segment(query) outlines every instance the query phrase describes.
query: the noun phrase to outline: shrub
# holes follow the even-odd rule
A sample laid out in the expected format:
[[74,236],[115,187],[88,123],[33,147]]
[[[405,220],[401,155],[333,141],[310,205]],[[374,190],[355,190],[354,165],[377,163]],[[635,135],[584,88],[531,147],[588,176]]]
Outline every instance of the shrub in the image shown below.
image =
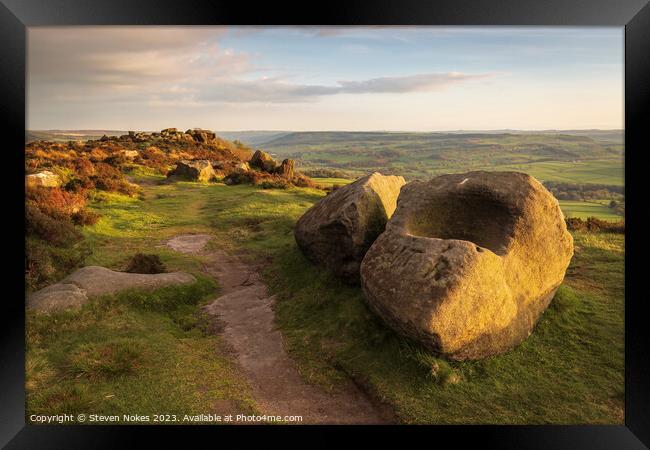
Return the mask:
[[26,187],[26,203],[37,206],[42,212],[53,217],[62,216],[69,217],[76,212],[82,209],[85,205],[85,198],[83,194],[76,192],[70,192],[57,188],[36,187]]
[[44,285],[57,280],[78,266],[88,254],[87,247],[79,244],[83,237],[75,225],[86,225],[96,222],[98,215],[84,208],[85,201],[84,194],[76,192],[70,192],[57,188],[28,187],[26,191],[26,205],[25,210],[26,228],[25,280],[27,288],[36,289]]
[[27,287],[34,290],[55,277],[56,270],[50,253],[44,245],[40,245],[31,240],[27,240],[25,251],[25,282]]
[[153,291],[135,290],[131,290],[122,292],[117,295],[118,301],[143,310],[171,313],[189,305],[195,305],[205,298],[209,295],[213,294],[216,288],[216,284],[212,279],[205,277],[197,277],[197,282],[191,283],[162,287]]
[[57,281],[78,267],[88,255],[90,251],[87,245],[82,244],[63,246],[56,246],[32,236],[27,236],[25,248],[25,280],[26,288],[31,290],[38,289],[52,282]]
[[29,236],[36,236],[49,243],[59,246],[69,245],[81,239],[81,235],[75,228],[72,222],[66,217],[62,215],[52,216],[45,213],[36,205],[27,203],[26,208],[26,234]]
[[312,179],[307,176],[303,174],[297,173],[292,180],[292,182],[295,186],[300,187],[317,188],[318,186],[317,185]]
[[589,217],[585,220],[578,218],[566,218],[567,228],[572,231],[604,232],[613,233],[625,233],[625,221],[623,220],[615,222],[602,220],[593,217]]
[[250,178],[246,175],[248,174],[242,173],[232,172],[224,177],[223,181],[227,184],[233,185],[240,184],[247,182],[249,182]]
[[71,353],[69,357],[68,368],[74,374],[91,378],[97,378],[101,377],[106,378],[132,373],[140,366],[142,359],[142,351],[136,343],[128,340],[110,342],[99,344],[94,343],[82,345],[76,350]]
[[72,215],[72,220],[75,225],[84,226],[90,225],[94,225],[98,221],[101,216],[94,212],[87,209],[82,209]]
[[119,169],[130,162],[130,159],[122,152],[117,152],[108,157],[104,161],[105,163]]
[[281,178],[277,177],[279,178],[274,178],[262,181],[260,184],[261,187],[265,189],[277,188],[286,189],[290,187],[292,185],[285,179]]
[[136,253],[130,260],[125,271],[130,273],[153,274],[162,273],[166,272],[166,267],[157,254],[150,254]]
[[316,187],[316,184],[309,178],[301,174],[298,174],[290,180],[279,175],[255,170],[249,170],[251,171],[241,173],[239,172],[232,172],[224,177],[224,182],[229,185],[247,183],[254,185],[258,185],[265,189],[276,188],[286,189],[292,186],[305,187]]
[[413,361],[425,372],[426,376],[430,378],[437,384],[455,384],[458,380],[458,376],[448,362],[435,356],[431,353],[419,346],[405,341],[400,341],[400,352],[404,354]]
[[95,175],[91,177],[94,183],[96,188],[102,190],[110,192],[118,192],[127,195],[134,195],[138,190],[137,186],[127,182],[124,177],[121,171],[106,163],[103,162],[95,164]]
[[95,147],[90,151],[89,156],[90,160],[93,162],[98,162],[102,161],[108,157],[109,156],[107,152],[102,149]]

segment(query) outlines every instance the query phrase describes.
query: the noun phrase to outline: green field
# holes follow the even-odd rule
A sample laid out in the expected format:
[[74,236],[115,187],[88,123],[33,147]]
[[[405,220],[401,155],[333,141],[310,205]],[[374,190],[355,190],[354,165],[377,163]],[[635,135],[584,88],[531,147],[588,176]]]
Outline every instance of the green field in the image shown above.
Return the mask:
[[622,186],[624,155],[621,134],[617,142],[615,135],[598,133],[586,134],[454,133],[399,133],[377,132],[301,132],[282,135],[260,145],[280,158],[289,157],[296,159],[302,168],[327,168],[347,171],[353,177],[373,171],[404,176],[407,180],[427,178],[440,174],[476,170],[515,170],[529,173],[543,181],[560,181],[578,183],[596,183]]
[[624,217],[615,213],[612,209],[607,206],[606,202],[599,203],[594,201],[583,202],[581,201],[570,201],[560,200],[560,206],[566,218],[573,217],[584,219],[591,217],[595,217],[602,220],[616,221],[624,219]]
[[[215,237],[210,245],[228,249],[256,262],[265,261],[264,279],[277,297],[276,320],[305,380],[336,390],[341,379],[349,377],[392,406],[403,423],[623,423],[624,374],[623,280],[624,239],[623,235],[576,233],[576,253],[562,288],[533,333],[522,345],[504,355],[475,362],[447,363],[390,331],[366,308],[360,289],[345,284],[305,260],[294,242],[292,228],[297,218],[325,193],[314,189],[270,190],[241,185],[182,183],[158,185],[159,176],[139,176],[136,181],[145,182],[139,199],[115,195],[96,195],[92,205],[103,217],[84,232],[93,251],[84,264],[99,264],[122,270],[129,257],[140,251],[159,254],[170,270],[187,270],[200,276],[198,285],[181,290],[163,290],[153,295],[131,293],[92,302],[80,311],[47,316],[31,314],[28,318],[27,363],[27,411],[67,412],[140,413],[205,412],[228,405],[242,412],[257,410],[245,382],[234,366],[220,336],[208,332],[199,306],[214,295],[214,286],[199,275],[201,258],[171,252],[162,246],[167,238],[180,233],[210,233]],[[434,363],[441,367],[435,375],[430,371]],[[184,299],[176,306],[174,298]]]
[[499,167],[499,170],[513,170],[528,173],[536,177],[541,181],[554,181],[591,184],[605,184],[619,186],[624,186],[624,171],[622,157],[617,159],[597,160],[582,161],[574,163],[570,162],[542,162],[518,165],[508,165]]

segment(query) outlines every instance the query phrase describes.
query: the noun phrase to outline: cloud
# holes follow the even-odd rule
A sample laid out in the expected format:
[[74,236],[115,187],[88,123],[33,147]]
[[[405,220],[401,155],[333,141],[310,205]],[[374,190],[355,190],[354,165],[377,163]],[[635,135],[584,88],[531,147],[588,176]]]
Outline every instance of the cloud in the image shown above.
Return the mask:
[[341,92],[352,93],[401,93],[434,91],[443,89],[452,85],[471,80],[489,77],[493,74],[465,74],[457,72],[450,72],[448,73],[432,73],[395,77],[383,77],[360,81],[340,81]]
[[[178,27],[69,27],[63,29],[29,28],[29,96],[34,107],[47,102],[114,104],[126,105],[143,102],[159,105],[184,103],[190,106],[208,103],[281,103],[314,101],[321,97],[341,94],[402,93],[436,91],[488,75],[489,74],[430,73],[359,80],[343,80],[331,85],[289,83],[288,78],[252,77],[264,68],[255,65],[252,55],[223,47],[221,41],[227,32],[225,28],[207,27],[190,28]],[[308,27],[299,31],[325,35],[343,32],[339,27]]]
[[29,94],[43,101],[56,98],[65,98],[69,100],[120,96],[129,92],[145,99],[151,94],[202,80],[207,82],[254,72],[257,68],[252,65],[250,55],[221,47],[220,41],[227,31],[223,28],[209,27],[72,27],[51,29],[38,27],[29,29],[28,40],[28,72]]
[[280,79],[262,79],[249,81],[233,80],[215,84],[211,86],[196,86],[197,92],[201,92],[197,100],[201,101],[222,102],[293,102],[312,101],[320,97],[341,94],[397,94],[438,91],[463,82],[489,77],[493,74],[466,74],[455,72],[448,73],[430,73],[405,76],[376,78],[358,81],[339,81],[335,86],[298,84],[288,83]]

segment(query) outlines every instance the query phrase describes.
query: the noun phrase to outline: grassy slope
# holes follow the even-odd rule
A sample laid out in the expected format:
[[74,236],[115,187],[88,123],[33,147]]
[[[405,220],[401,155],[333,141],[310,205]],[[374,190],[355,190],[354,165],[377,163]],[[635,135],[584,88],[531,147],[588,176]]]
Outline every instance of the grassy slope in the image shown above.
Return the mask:
[[[26,384],[27,392],[27,414],[90,414],[177,414],[180,421],[184,414],[197,414],[222,410],[225,404],[240,412],[254,412],[254,407],[247,386],[226,354],[221,339],[208,332],[207,323],[198,313],[194,303],[208,298],[214,291],[214,282],[204,278],[194,285],[160,289],[154,293],[129,292],[92,301],[79,311],[67,311],[48,315],[29,313],[27,324]],[[173,308],[160,308],[163,304],[172,302]],[[187,303],[178,308],[185,299]]]
[[[359,288],[346,286],[333,277],[308,263],[296,247],[291,231],[292,221],[299,217],[305,202],[301,197],[299,208],[290,196],[284,194],[277,196],[278,205],[289,217],[279,225],[276,217],[262,213],[234,244],[239,247],[268,257],[272,261],[265,275],[272,290],[278,294],[277,319],[291,351],[301,363],[300,369],[305,378],[325,386],[333,386],[343,373],[350,374],[393,405],[403,421],[417,423],[621,423],[623,419],[624,366],[623,277],[624,239],[622,235],[576,234],[576,253],[565,283],[533,335],[518,348],[504,355],[479,362],[455,363],[450,366],[418,347],[397,337],[383,326],[366,308]],[[239,229],[247,221],[237,214],[232,216],[232,225]],[[432,377],[431,367],[434,363],[440,366],[438,373]],[[462,380],[458,385],[449,382],[457,377]]]
[[[28,338],[27,367],[28,413],[60,412],[65,413],[93,412],[108,414],[140,413],[197,414],[232,409],[236,412],[249,413],[256,411],[247,386],[238,373],[221,338],[210,333],[198,305],[215,296],[215,282],[200,276],[201,258],[167,250],[162,244],[170,236],[184,232],[210,231],[210,215],[203,210],[209,192],[203,186],[181,183],[173,186],[148,186],[140,199],[114,194],[102,194],[95,197],[92,207],[103,215],[96,225],[85,229],[86,239],[94,251],[84,265],[96,264],[122,270],[130,256],[139,251],[158,253],[169,269],[190,271],[200,278],[194,286],[166,288],[144,295],[128,293],[94,302],[77,312],[60,313],[49,316],[31,313],[27,319]],[[178,308],[166,308],[164,303],[146,307],[148,303],[161,298],[177,302],[185,297],[189,303]],[[150,176],[150,182],[158,179]]]
[[374,170],[403,175],[408,179],[425,178],[439,174],[483,169],[494,170],[515,170],[527,172],[543,181],[558,181],[578,183],[595,183],[623,185],[623,146],[619,143],[595,140],[588,136],[540,134],[494,134],[388,133],[302,132],[280,137],[264,145],[265,149],[283,156],[295,157],[304,167],[344,169],[356,175]]
[[[624,383],[623,270],[623,238],[616,235],[576,235],[577,253],[564,285],[532,335],[520,346],[504,355],[481,361],[446,364],[387,330],[366,310],[360,289],[340,285],[337,281],[308,264],[294,247],[270,276],[280,299],[277,309],[279,321],[288,339],[290,349],[303,363],[304,377],[329,385],[340,375],[332,367],[341,368],[369,386],[380,396],[395,406],[399,416],[408,423],[622,423]],[[430,369],[436,363],[441,368],[434,376]],[[455,378],[460,378],[459,384],[449,383]]]
[[585,219],[589,217],[595,217],[602,220],[618,221],[624,219],[624,217],[611,208],[608,207],[608,202],[604,200],[602,201],[578,201],[560,200],[559,202],[565,217],[575,217]]
[[[246,186],[202,185],[187,182],[161,186],[150,183],[158,178],[147,176],[142,200],[110,196],[95,206],[105,217],[86,232],[96,252],[87,261],[120,269],[134,251],[155,250],[171,269],[197,270],[201,260],[157,248],[167,237],[183,232],[210,232],[215,236],[214,245],[235,249],[255,259],[268,261],[265,276],[272,290],[278,294],[277,320],[306,380],[333,387],[346,371],[393,405],[403,421],[418,423],[618,423],[622,422],[623,388],[623,237],[616,235],[576,235],[577,252],[564,286],[536,330],[524,344],[508,354],[479,362],[446,364],[386,329],[365,307],[359,288],[344,286],[328,274],[309,264],[298,251],[291,231],[296,219],[324,193],[311,189],[265,190]],[[37,379],[49,370],[54,373],[38,384],[38,392],[56,380],[62,389],[88,389],[83,398],[98,401],[105,412],[141,406],[178,410],[184,401],[197,410],[209,411],[209,403],[224,399],[253,408],[239,377],[219,354],[220,338],[203,334],[200,326],[181,325],[185,320],[194,323],[189,309],[178,324],[169,313],[135,309],[122,305],[106,317],[82,312],[82,319],[46,325],[57,332],[36,342],[28,360],[37,368],[41,363],[46,369],[33,370]],[[74,378],[56,356],[89,343],[103,343],[122,338],[133,332],[146,350],[142,365],[150,369],[99,383],[90,382],[91,378]],[[149,395],[145,386],[163,382],[168,396]],[[162,361],[183,361],[179,372],[165,366]],[[441,366],[436,375],[431,375],[432,364]],[[175,381],[174,374],[183,372],[185,379]],[[79,326],[78,338],[71,337]],[[107,332],[117,329],[125,335]],[[166,358],[155,358],[160,351]]]

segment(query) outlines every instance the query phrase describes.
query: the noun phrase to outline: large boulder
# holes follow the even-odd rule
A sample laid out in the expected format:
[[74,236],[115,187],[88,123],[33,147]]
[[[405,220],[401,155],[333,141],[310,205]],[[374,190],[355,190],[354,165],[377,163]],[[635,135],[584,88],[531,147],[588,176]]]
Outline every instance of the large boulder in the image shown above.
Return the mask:
[[267,153],[258,149],[253,155],[249,163],[251,167],[257,168],[263,171],[270,172],[274,171],[277,164],[275,160]]
[[90,297],[108,294],[112,294],[129,289],[153,289],[169,285],[190,283],[197,280],[191,275],[183,272],[177,272],[154,274],[142,274],[119,272],[98,266],[88,266],[78,270],[60,282],[47,287],[32,294],[27,300],[27,306],[32,309],[46,312],[63,309],[78,307],[87,302]]
[[295,161],[292,159],[284,159],[281,164],[276,170],[279,175],[289,180],[293,179],[295,172]]
[[402,188],[396,210],[387,225],[386,230],[372,245],[361,264],[361,284],[369,307],[398,333],[418,341],[433,351],[450,359],[479,359],[507,351],[527,337],[562,282],[573,253],[573,240],[567,229],[557,200],[532,176],[514,172],[471,172],[463,174],[444,175],[425,182],[413,182]]
[[329,269],[350,283],[359,283],[359,266],[366,252],[375,240],[384,230],[385,225],[395,209],[400,189],[406,182],[402,176],[384,176],[379,173],[374,173],[363,177],[335,191],[318,202],[297,221],[294,231],[296,242],[306,257],[313,262]]
[[62,181],[60,177],[54,173],[47,170],[45,170],[34,174],[30,174],[26,176],[26,185],[31,187],[35,186],[46,187],[57,187],[61,185]]
[[216,177],[212,164],[207,160],[182,160],[177,162],[176,167],[167,174],[168,178],[185,180],[190,181],[209,181]]

